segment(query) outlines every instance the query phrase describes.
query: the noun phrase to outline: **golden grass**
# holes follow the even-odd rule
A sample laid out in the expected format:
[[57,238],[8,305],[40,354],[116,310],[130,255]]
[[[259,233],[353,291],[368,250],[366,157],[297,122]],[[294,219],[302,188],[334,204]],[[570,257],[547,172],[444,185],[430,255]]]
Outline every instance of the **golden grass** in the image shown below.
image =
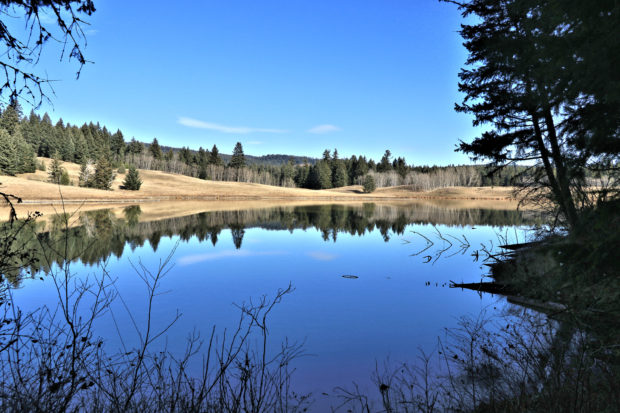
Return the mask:
[[[364,194],[360,185],[328,190],[313,190],[297,188],[287,188],[248,183],[208,181],[181,175],[148,170],[139,170],[144,183],[139,191],[120,190],[125,175],[117,174],[110,191],[75,186],[79,175],[79,165],[65,161],[62,166],[67,170],[74,186],[59,186],[47,182],[47,172],[39,171],[14,177],[0,176],[0,191],[21,197],[25,203],[19,206],[19,213],[35,210],[51,214],[63,201],[66,206],[80,203],[82,211],[107,207],[117,207],[136,203],[149,204],[148,209],[166,211],[164,215],[179,209],[180,202],[165,202],[183,200],[194,201],[181,208],[199,212],[213,209],[208,208],[244,208],[327,203],[388,202],[426,202],[438,206],[457,208],[474,208],[515,209],[518,203],[512,196],[512,188],[500,187],[459,187],[443,188],[426,192],[414,191],[407,186],[380,188],[371,194]],[[38,158],[48,165],[52,160],[45,158]]]

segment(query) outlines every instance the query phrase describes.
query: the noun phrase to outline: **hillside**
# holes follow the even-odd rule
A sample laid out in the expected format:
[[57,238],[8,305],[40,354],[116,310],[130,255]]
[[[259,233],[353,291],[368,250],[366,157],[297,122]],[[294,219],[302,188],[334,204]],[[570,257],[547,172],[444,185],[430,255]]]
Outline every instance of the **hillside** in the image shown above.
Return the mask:
[[[287,188],[250,183],[211,181],[158,171],[140,170],[140,174],[144,182],[140,191],[128,191],[119,189],[124,178],[124,174],[117,174],[110,191],[74,186],[60,186],[46,182],[48,178],[47,172],[41,171],[14,176],[0,176],[0,191],[21,197],[25,203],[35,203],[48,204],[62,200],[69,203],[82,202],[94,203],[133,202],[188,199],[201,200],[275,200],[279,199],[296,200],[339,201],[396,200],[418,199],[471,200],[500,200],[514,203],[511,193],[511,188],[501,187],[467,187],[444,188],[426,192],[416,192],[405,186],[385,188],[380,188],[371,194],[364,194],[360,185],[327,190],[313,190],[297,188]],[[68,172],[72,183],[78,182],[80,165],[66,162],[62,165]],[[49,165],[50,160],[45,158],[38,158]]]

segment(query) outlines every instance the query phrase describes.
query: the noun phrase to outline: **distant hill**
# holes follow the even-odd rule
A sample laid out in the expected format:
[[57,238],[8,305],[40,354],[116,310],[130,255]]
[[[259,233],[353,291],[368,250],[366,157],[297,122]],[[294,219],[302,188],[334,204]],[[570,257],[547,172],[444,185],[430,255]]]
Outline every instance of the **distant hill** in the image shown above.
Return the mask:
[[[256,156],[245,154],[245,158],[248,165],[271,166],[281,166],[287,163],[291,159],[293,160],[293,164],[297,165],[298,164],[302,165],[306,162],[310,165],[314,165],[319,159],[304,156],[280,154],[271,154],[260,156]],[[181,148],[161,145],[162,151],[166,152],[172,149],[175,154],[179,152]],[[220,156],[225,163],[229,162],[232,155],[220,153]],[[189,149],[192,154],[196,154],[198,151]],[[144,143],[146,149],[149,147],[151,143]]]

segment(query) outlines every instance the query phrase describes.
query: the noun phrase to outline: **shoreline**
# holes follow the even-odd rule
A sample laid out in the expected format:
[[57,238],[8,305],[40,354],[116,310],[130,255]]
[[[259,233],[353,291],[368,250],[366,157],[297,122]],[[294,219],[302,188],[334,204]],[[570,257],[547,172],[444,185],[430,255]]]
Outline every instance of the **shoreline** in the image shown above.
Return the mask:
[[27,205],[56,204],[54,205],[67,204],[95,204],[99,203],[103,204],[114,203],[142,203],[168,201],[264,201],[280,200],[303,201],[315,201],[324,202],[335,201],[339,202],[348,201],[354,202],[367,201],[383,202],[388,201],[444,200],[483,201],[499,201],[512,203],[519,201],[515,198],[503,197],[439,196],[425,195],[397,196],[374,196],[370,195],[350,196],[271,196],[249,195],[198,195],[194,196],[166,196],[142,198],[113,198],[115,197],[93,199],[59,198],[23,199],[20,204]]

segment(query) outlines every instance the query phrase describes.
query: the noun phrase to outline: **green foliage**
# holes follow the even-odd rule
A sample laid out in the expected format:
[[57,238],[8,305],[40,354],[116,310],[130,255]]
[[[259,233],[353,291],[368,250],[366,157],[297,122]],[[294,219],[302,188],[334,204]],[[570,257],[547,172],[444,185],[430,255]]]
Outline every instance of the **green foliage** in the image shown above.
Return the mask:
[[348,175],[345,163],[340,160],[333,160],[334,165],[332,169],[332,185],[334,188],[346,186],[347,184],[347,179]]
[[133,137],[126,149],[126,153],[130,154],[135,155],[142,153],[144,149],[144,144],[141,142],[136,141]]
[[207,169],[205,164],[201,164],[199,168],[198,177],[200,179],[206,180],[208,177]]
[[155,137],[149,147],[149,151],[150,153],[155,159],[160,160],[163,158],[163,154],[160,146],[157,139]]
[[143,182],[140,177],[137,169],[133,165],[130,166],[122,186],[121,185],[121,189],[129,190],[133,190],[135,191],[139,190]]
[[374,177],[370,174],[368,174],[364,179],[363,187],[363,191],[366,193],[371,193],[375,191],[376,187]]
[[234,148],[233,154],[229,163],[229,167],[236,168],[240,168],[245,166],[245,158],[242,146],[240,142],[237,142]]
[[97,162],[93,176],[87,182],[87,186],[94,188],[106,190],[110,190],[113,181],[115,176],[111,165],[109,161],[105,157],[101,157]]
[[115,159],[122,159],[126,149],[126,146],[122,132],[118,129],[117,132],[111,136],[110,141],[110,151]]
[[85,162],[81,164],[80,168],[80,172],[78,180],[78,185],[81,187],[88,187],[91,180],[92,175],[93,171],[91,166],[89,163]]
[[63,168],[61,167],[62,163],[59,158],[59,154],[56,152],[49,167],[48,176],[48,182],[59,184],[61,179]]
[[579,206],[589,204],[585,169],[599,170],[603,167],[613,175],[617,169],[607,167],[617,163],[620,152],[620,87],[615,70],[620,42],[618,32],[619,7],[615,1],[582,2],[576,1],[505,0],[472,0],[458,3],[463,15],[469,18],[460,31],[469,54],[466,68],[460,72],[459,88],[465,95],[463,102],[455,107],[458,111],[474,115],[474,126],[489,124],[492,128],[470,142],[461,142],[459,150],[475,159],[488,160],[500,167],[520,161],[537,161],[539,172],[529,189],[541,197],[550,197],[566,227],[571,228],[577,224]]
[[210,152],[209,159],[209,164],[218,166],[223,165],[223,161],[219,155],[219,151],[216,145],[213,145],[213,146]]
[[22,114],[22,110],[20,105],[14,99],[6,108],[0,117],[0,128],[6,130],[10,135],[14,135],[19,126],[20,119]]
[[11,175],[22,173],[33,172],[37,169],[33,149],[23,137],[21,123],[21,107],[14,99],[7,107],[0,117],[0,173]]
[[71,184],[69,175],[66,169],[62,168],[60,179],[59,181],[60,185],[69,185]]
[[306,185],[310,188],[315,189],[328,189],[332,187],[332,174],[330,165],[328,160],[321,160],[311,167],[309,173],[307,180],[308,184]]
[[125,174],[126,170],[125,171],[125,167],[122,163],[117,170],[118,173],[121,174]]
[[376,167],[377,172],[386,172],[392,170],[392,165],[390,161],[391,156],[391,152],[388,150],[386,150],[380,162]]
[[59,158],[57,153],[56,153],[50,164],[48,174],[48,181],[52,183],[63,185],[69,185],[71,184],[69,175],[66,169],[62,167],[62,163]]

